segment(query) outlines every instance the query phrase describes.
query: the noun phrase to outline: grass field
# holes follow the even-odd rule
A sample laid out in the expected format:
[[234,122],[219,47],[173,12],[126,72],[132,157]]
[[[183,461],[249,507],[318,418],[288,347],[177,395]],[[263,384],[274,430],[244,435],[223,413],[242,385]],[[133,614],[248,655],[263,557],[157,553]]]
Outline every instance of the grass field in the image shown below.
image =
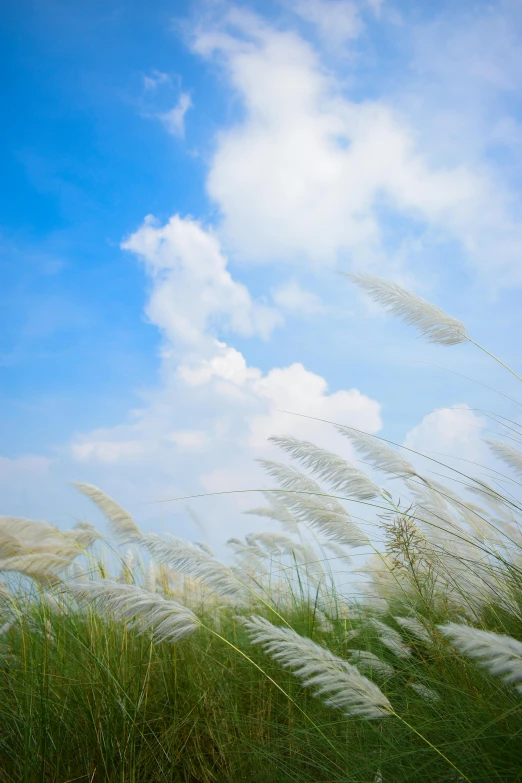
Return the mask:
[[[94,486],[77,485],[105,514],[114,539],[109,542],[87,523],[66,532],[40,522],[9,517],[0,518],[0,568],[5,579],[0,589],[0,782],[73,781],[144,783],[171,781],[406,783],[464,781],[480,783],[522,781],[522,550],[520,486],[522,471],[521,430],[516,418],[498,424],[505,440],[489,444],[507,472],[479,478],[446,468],[444,483],[420,474],[414,454],[348,427],[339,428],[371,470],[371,477],[340,458],[295,438],[275,438],[284,461],[264,463],[276,486],[265,494],[265,505],[252,511],[271,524],[259,533],[230,541],[231,562],[220,562],[205,545],[141,531],[127,512]],[[375,299],[419,328],[427,338],[447,345],[471,339],[461,323],[408,292],[374,278],[360,276],[356,281]]]

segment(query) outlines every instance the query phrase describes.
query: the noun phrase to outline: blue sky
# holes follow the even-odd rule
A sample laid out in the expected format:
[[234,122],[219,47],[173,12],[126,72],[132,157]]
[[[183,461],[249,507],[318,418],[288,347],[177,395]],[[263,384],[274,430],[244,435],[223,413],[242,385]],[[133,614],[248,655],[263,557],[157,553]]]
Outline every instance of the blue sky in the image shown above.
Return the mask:
[[[470,347],[443,348],[427,344],[373,307],[336,272],[363,269],[402,282],[464,320],[475,338],[516,366],[520,333],[522,154],[521,129],[522,9],[520,2],[418,3],[383,0],[306,0],[237,4],[225,2],[44,2],[4,4],[0,53],[5,74],[0,152],[3,188],[1,198],[0,483],[5,513],[44,517],[65,525],[91,511],[67,483],[73,479],[96,483],[137,514],[145,524],[194,535],[183,505],[149,506],[147,502],[180,495],[266,485],[254,459],[273,454],[266,438],[281,431],[297,434],[353,457],[349,446],[328,427],[280,412],[285,410],[351,424],[419,448],[486,462],[478,437],[490,428],[483,409],[515,414],[503,400],[454,371],[516,395],[511,379]],[[197,501],[215,540],[247,528],[241,511],[258,502],[254,495]]]

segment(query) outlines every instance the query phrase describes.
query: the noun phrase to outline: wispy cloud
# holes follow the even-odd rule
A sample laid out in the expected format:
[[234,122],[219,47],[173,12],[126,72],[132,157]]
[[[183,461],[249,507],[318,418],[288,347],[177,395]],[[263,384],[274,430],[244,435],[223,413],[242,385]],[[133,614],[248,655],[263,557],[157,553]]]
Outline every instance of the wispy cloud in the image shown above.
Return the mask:
[[153,91],[157,89],[160,85],[171,84],[172,82],[172,77],[168,74],[164,72],[154,70],[149,74],[143,74],[143,83],[145,90],[149,91]]
[[185,117],[188,110],[193,106],[191,98],[189,94],[185,92],[181,92],[178,102],[173,108],[166,112],[156,115],[163,123],[168,132],[175,136],[184,137],[185,133]]
[[292,279],[273,290],[272,295],[275,303],[282,309],[291,312],[300,314],[306,317],[307,315],[316,314],[324,311],[325,307],[318,296],[314,293],[301,287],[300,283],[296,279]]

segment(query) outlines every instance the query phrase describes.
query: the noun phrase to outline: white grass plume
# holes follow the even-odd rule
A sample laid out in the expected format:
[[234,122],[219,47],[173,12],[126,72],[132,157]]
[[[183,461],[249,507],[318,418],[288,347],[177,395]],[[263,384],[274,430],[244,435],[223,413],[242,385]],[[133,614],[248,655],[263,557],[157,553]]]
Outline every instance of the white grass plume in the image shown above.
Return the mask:
[[486,439],[486,442],[494,453],[499,458],[507,464],[520,476],[522,476],[522,450],[516,448],[508,444],[499,441]]
[[430,488],[439,493],[442,497],[446,499],[451,507],[457,510],[459,514],[467,524],[472,535],[476,538],[500,543],[499,532],[491,523],[490,518],[490,513],[481,506],[462,497],[451,488],[438,481],[430,480]]
[[134,573],[136,565],[136,552],[130,546],[125,552],[121,562],[121,568],[118,581],[125,583],[132,583],[134,580]]
[[440,697],[438,693],[434,690],[421,683],[417,682],[408,682],[406,685],[412,689],[426,701],[430,703],[435,703],[440,701]]
[[319,484],[293,467],[277,462],[265,460],[259,460],[268,471],[285,489],[278,489],[265,492],[270,498],[290,509],[295,519],[317,529],[322,533],[342,545],[355,546],[360,546],[368,543],[368,538],[353,521],[343,505],[323,491]]
[[247,535],[245,539],[250,546],[257,548],[261,547],[267,552],[263,553],[265,557],[267,553],[272,556],[291,555],[295,557],[297,561],[302,563],[306,561],[306,556],[303,545],[287,535],[270,531],[265,531],[260,533],[252,533]]
[[398,657],[403,658],[409,657],[412,654],[410,648],[404,643],[400,634],[395,630],[376,618],[371,618],[368,622],[369,625],[378,631],[380,641]]
[[333,624],[327,616],[324,611],[318,608],[315,608],[314,615],[314,622],[316,627],[322,632],[326,634],[331,634],[334,630]]
[[284,667],[291,669],[296,676],[300,678],[304,686],[314,688],[316,696],[326,697],[323,702],[329,706],[343,710],[345,715],[362,717],[368,719],[380,718],[394,714],[392,706],[386,697],[376,685],[361,674],[358,669],[347,661],[336,656],[328,650],[309,639],[301,636],[290,628],[274,626],[264,618],[254,616],[243,622],[253,643],[260,644],[269,655]]
[[320,478],[326,480],[336,491],[361,500],[369,500],[381,495],[380,488],[371,481],[364,473],[348,463],[338,455],[317,447],[310,442],[299,440],[293,437],[274,436],[269,439],[303,465],[311,470]]
[[59,532],[57,527],[51,525],[45,522],[29,519],[24,517],[8,516],[0,516],[0,536],[15,537],[25,545],[39,541],[43,538],[53,535]]
[[463,532],[458,516],[456,516],[453,509],[439,491],[427,486],[411,480],[406,480],[405,482],[415,502],[414,522],[420,524],[428,540],[439,543],[442,535],[448,546],[448,532],[452,538],[454,544],[456,540],[455,535],[459,536],[459,547],[461,547]]
[[297,535],[299,531],[298,522],[292,513],[288,509],[285,504],[276,502],[270,497],[268,493],[263,493],[271,505],[267,507],[259,507],[245,511],[245,514],[255,515],[272,519],[279,522],[284,531],[292,535]]
[[95,503],[110,524],[113,532],[118,538],[129,543],[137,541],[142,538],[142,532],[133,520],[132,516],[110,497],[94,485],[76,482],[72,484],[83,494]]
[[45,553],[26,554],[15,556],[0,560],[0,571],[6,571],[17,572],[30,577],[36,581],[44,585],[57,584],[61,581],[59,575],[71,564],[71,558],[44,552]]
[[454,646],[462,653],[477,660],[478,664],[489,670],[492,674],[501,676],[504,682],[515,686],[518,692],[522,694],[522,643],[509,636],[481,630],[470,626],[453,623],[437,626],[442,634],[451,640]]
[[71,531],[64,531],[64,536],[71,538],[80,549],[85,550],[89,549],[95,541],[101,538],[101,534],[91,523],[84,521],[79,521]]
[[361,288],[374,300],[409,324],[418,328],[422,334],[431,342],[447,345],[458,344],[470,339],[463,323],[446,313],[442,309],[399,285],[393,282],[365,273],[359,273],[346,275]]
[[400,453],[385,443],[379,438],[345,425],[337,425],[336,428],[340,434],[350,439],[356,449],[364,458],[370,464],[377,469],[397,477],[417,476],[417,473],[409,461]]
[[383,661],[377,656],[370,651],[360,650],[350,651],[350,659],[354,665],[358,668],[371,673],[388,677],[393,675],[395,670],[391,665]]
[[[333,560],[338,562],[342,562],[351,566],[352,560],[351,556],[347,553],[343,546],[334,542],[330,541],[325,541],[323,547],[333,554]],[[330,558],[327,559],[330,561]]]
[[[302,494],[296,493],[287,497],[286,502],[298,520],[305,523],[312,528],[315,528],[338,544],[355,547],[365,545],[369,542],[367,535],[354,523],[346,509],[336,500],[328,497],[309,494]],[[273,490],[274,497],[280,497],[284,496],[284,491]]]
[[155,643],[163,641],[176,642],[197,630],[200,625],[198,618],[191,610],[175,601],[165,599],[159,594],[146,591],[134,585],[122,584],[105,580],[98,582],[73,583],[67,586],[68,591],[81,603],[94,604],[96,608],[105,614],[119,620],[128,622],[130,626],[138,628],[141,634],[151,629]]
[[254,543],[249,543],[236,538],[229,538],[226,543],[233,549],[235,556],[245,563],[265,569],[261,562],[266,558],[266,552],[261,547]]
[[89,548],[100,535],[93,526],[85,522],[80,522],[71,530],[62,530],[57,527],[41,521],[18,517],[0,516],[0,557],[7,558],[12,556],[45,553],[52,554],[63,557],[72,557]]
[[318,483],[295,468],[282,463],[271,460],[260,459],[259,462],[265,469],[278,483],[283,488],[297,492],[310,493],[326,494],[322,489]]
[[417,639],[429,645],[433,644],[433,640],[432,636],[423,624],[423,623],[416,618],[412,617],[394,617],[395,621],[404,628]]
[[177,571],[188,574],[192,577],[201,580],[213,590],[217,595],[240,597],[244,592],[244,587],[237,578],[230,567],[218,560],[207,552],[185,540],[168,535],[161,537],[155,534],[150,534],[142,538],[143,543],[157,562],[167,564]]

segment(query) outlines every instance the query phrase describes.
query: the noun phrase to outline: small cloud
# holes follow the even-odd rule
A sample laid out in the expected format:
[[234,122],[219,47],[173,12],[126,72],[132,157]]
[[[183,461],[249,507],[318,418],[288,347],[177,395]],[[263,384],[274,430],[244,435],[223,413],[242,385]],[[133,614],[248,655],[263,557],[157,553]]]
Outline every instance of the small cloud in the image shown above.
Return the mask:
[[159,119],[163,122],[168,132],[179,137],[183,137],[185,132],[185,113],[192,107],[192,103],[189,93],[182,92],[175,107],[164,113],[157,115]]
[[310,291],[303,289],[296,280],[290,280],[272,292],[273,299],[276,304],[283,309],[293,312],[302,313],[307,315],[324,312],[324,306],[320,299],[317,295]]
[[8,482],[22,478],[28,480],[37,477],[44,477],[48,475],[52,463],[51,459],[40,455],[29,454],[14,458],[8,458],[0,455],[0,480]]
[[202,430],[186,430],[176,430],[170,433],[167,437],[167,439],[173,442],[183,450],[191,449],[196,450],[206,447],[209,442],[209,434]]
[[366,0],[367,5],[368,5],[374,14],[378,19],[379,15],[380,17],[381,7],[383,4],[384,0]]
[[[358,37],[364,29],[364,25],[360,17],[358,4],[349,0],[294,0],[291,4],[292,10],[304,20],[317,26],[318,33],[324,42],[336,48],[341,47],[349,41]],[[372,7],[376,5],[375,0],[369,3]]]
[[420,423],[408,432],[404,442],[405,446],[421,454],[434,455],[440,455],[473,461],[477,463],[484,463],[486,450],[482,440],[482,431],[485,424],[484,420],[473,412],[468,405],[463,403],[446,408],[438,409],[425,416]]
[[159,71],[155,70],[149,75],[143,75],[143,82],[145,90],[150,91],[157,89],[157,87],[163,84],[171,84],[172,80],[169,74]]

